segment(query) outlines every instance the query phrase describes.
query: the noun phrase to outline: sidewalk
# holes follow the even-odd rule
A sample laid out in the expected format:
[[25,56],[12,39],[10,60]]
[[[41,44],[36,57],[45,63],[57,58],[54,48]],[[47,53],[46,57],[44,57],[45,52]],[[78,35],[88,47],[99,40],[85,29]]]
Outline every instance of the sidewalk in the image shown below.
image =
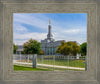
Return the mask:
[[[61,68],[72,69],[81,70],[85,70],[85,68],[72,67],[62,66],[54,65],[42,64],[36,64],[40,66],[50,67]],[[32,63],[22,62],[13,61],[15,65],[16,64],[23,64],[32,65]]]

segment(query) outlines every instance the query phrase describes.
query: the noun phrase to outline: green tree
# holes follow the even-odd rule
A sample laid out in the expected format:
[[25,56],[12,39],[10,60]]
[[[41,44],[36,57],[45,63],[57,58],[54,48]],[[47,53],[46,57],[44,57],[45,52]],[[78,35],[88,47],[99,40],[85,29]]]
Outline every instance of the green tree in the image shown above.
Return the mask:
[[81,50],[81,54],[82,56],[86,55],[87,51],[87,43],[85,42],[80,45]]
[[62,53],[61,50],[62,46],[63,47],[65,43],[64,41],[61,42],[61,46],[60,44],[56,51],[56,53]]
[[61,42],[61,45],[57,48],[56,53],[59,53],[64,55],[68,55],[72,56],[72,55],[76,56],[77,53],[80,53],[80,46],[76,44],[78,43],[74,42],[70,42],[72,41],[67,42],[63,42],[65,41]]
[[39,55],[43,55],[44,53],[44,51],[40,50]]
[[15,54],[17,49],[18,49],[18,46],[14,44],[13,45],[13,54]]
[[41,43],[33,39],[30,39],[28,42],[24,43],[23,48],[24,48],[24,52],[23,50],[24,54],[39,54],[41,49]]

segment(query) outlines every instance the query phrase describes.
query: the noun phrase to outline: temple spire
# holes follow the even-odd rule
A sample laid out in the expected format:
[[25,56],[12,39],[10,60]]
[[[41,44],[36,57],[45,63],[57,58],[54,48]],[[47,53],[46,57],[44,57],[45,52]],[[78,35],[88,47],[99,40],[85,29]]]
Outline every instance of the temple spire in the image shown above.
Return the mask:
[[49,18],[49,26],[51,24],[51,20]]
[[51,30],[51,20],[49,19],[48,31],[48,33],[47,38],[50,39],[54,36],[52,35]]

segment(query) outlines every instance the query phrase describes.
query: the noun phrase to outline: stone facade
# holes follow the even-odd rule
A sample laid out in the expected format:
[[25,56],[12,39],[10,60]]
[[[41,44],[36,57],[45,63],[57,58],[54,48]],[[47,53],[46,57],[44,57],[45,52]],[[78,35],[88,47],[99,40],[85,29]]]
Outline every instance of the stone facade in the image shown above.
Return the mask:
[[61,40],[55,41],[55,39],[53,39],[53,36],[51,30],[51,23],[49,19],[48,31],[47,38],[43,40],[41,40],[41,48],[44,52],[44,55],[53,55],[58,54],[54,52],[56,51],[58,46],[60,45],[62,41],[63,41],[65,40]]

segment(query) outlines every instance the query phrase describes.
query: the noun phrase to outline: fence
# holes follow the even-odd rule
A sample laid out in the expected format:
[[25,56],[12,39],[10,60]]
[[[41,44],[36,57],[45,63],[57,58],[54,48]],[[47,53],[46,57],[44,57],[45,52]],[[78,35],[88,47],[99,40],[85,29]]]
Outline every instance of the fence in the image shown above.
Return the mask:
[[[51,71],[61,71],[72,70],[76,70],[74,71],[79,70],[77,71],[83,70],[83,71],[87,69],[86,62],[86,56],[79,56],[81,57],[74,56],[70,56],[56,55],[58,56],[54,55],[37,55],[37,68],[46,69],[50,70]],[[34,66],[32,65],[33,61],[33,55],[14,55],[13,62],[14,60],[14,64],[22,65],[30,67]]]

